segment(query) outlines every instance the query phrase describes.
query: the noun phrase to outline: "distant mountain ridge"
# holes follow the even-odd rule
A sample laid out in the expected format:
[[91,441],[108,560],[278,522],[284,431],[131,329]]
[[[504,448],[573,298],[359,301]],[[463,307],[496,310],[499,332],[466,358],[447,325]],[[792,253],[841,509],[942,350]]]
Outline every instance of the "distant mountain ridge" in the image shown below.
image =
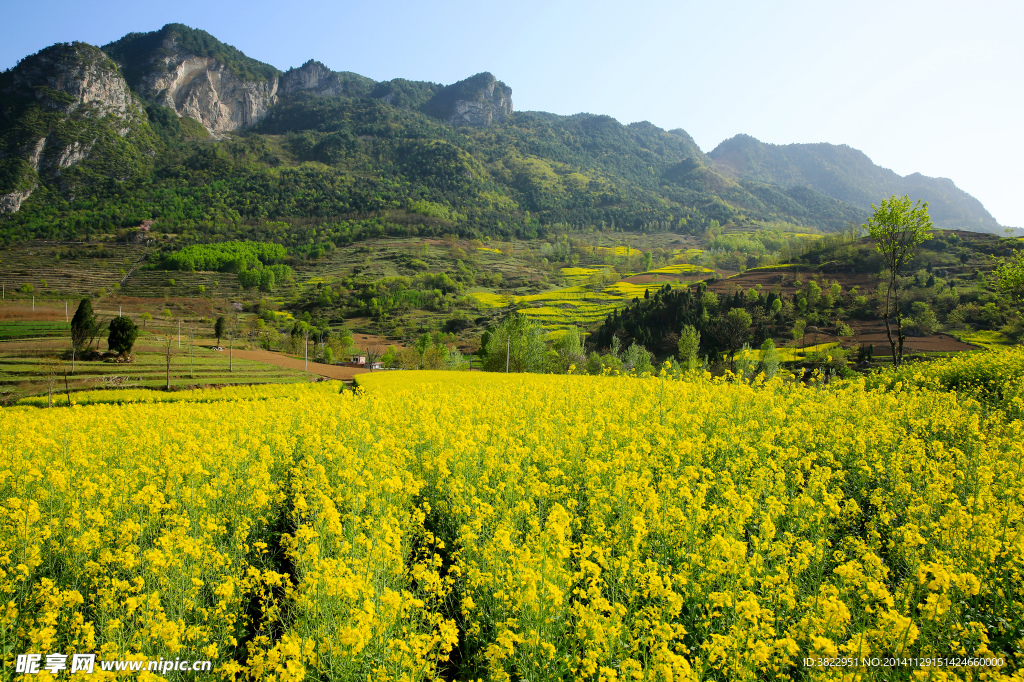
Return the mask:
[[[788,223],[834,230],[868,219],[870,205],[890,194],[907,194],[930,201],[936,225],[994,232],[1000,227],[979,202],[947,180],[914,175],[903,178],[872,163],[862,152],[838,145],[767,145],[741,134],[705,155],[683,129],[665,131],[647,122],[623,125],[609,116],[514,112],[511,89],[486,71],[449,85],[400,78],[381,82],[350,72],[336,72],[314,59],[286,72],[251,58],[207,32],[172,23],[155,32],[130,34],[99,49],[83,43],[55,44],[0,75],[0,214],[21,216],[0,222],[0,238],[107,233],[149,220],[165,231],[208,234],[260,232],[266,220],[299,225],[312,220],[332,220],[346,236],[355,233],[351,220],[383,221],[384,230],[533,235],[559,230],[605,226],[628,230],[698,232],[715,223],[748,226]],[[425,200],[437,205],[431,220],[410,217]],[[316,239],[351,239],[320,234]]]
[[848,146],[825,143],[775,145],[762,142],[748,135],[741,134],[724,141],[708,154],[716,170],[730,177],[764,183],[773,183],[786,188],[809,187],[821,193],[865,210],[883,197],[905,194],[928,202],[930,215],[937,226],[992,232],[999,231],[1000,225],[977,199],[956,187],[950,179],[928,177],[916,172],[905,177],[875,164],[861,151]]

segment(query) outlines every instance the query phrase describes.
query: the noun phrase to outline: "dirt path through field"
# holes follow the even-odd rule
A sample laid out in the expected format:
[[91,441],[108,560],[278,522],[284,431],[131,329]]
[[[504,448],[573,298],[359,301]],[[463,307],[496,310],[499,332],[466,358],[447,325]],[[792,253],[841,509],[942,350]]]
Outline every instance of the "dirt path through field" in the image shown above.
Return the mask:
[[[234,357],[247,360],[262,362],[290,369],[302,370],[304,366],[304,361],[281,354],[262,350],[233,350]],[[371,371],[363,368],[344,367],[313,362],[308,362],[308,371],[313,374],[339,380],[351,380],[355,375]],[[228,351],[224,349],[223,354],[227,355]]]

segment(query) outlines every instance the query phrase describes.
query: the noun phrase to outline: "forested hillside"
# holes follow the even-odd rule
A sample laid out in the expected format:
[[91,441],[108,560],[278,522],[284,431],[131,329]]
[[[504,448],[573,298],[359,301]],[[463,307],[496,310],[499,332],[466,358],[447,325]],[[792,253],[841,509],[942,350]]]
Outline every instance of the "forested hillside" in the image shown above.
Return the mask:
[[[58,61],[105,54],[88,45],[56,46],[26,59],[0,78],[5,103],[0,112],[0,146],[3,156],[0,194],[5,200],[0,236],[6,242],[30,238],[71,239],[118,236],[150,219],[154,234],[170,234],[185,242],[257,239],[310,250],[379,235],[541,236],[556,231],[596,228],[649,232],[701,233],[713,222],[752,226],[781,222],[833,231],[866,218],[862,198],[827,186],[767,172],[725,172],[682,130],[665,131],[647,122],[624,125],[607,116],[584,114],[566,117],[538,112],[512,112],[511,89],[485,72],[450,86],[399,79],[381,83],[347,72],[334,72],[313,61],[285,73],[252,59],[205,32],[171,24],[156,32],[132,34],[105,47],[111,87],[126,83],[131,126],[103,124],[120,134],[47,166],[34,150],[83,114],[47,107],[38,94],[49,91],[57,102],[74,87],[50,77]],[[89,169],[117,169],[113,174],[90,173]],[[218,86],[222,91],[218,100],[207,92]]]

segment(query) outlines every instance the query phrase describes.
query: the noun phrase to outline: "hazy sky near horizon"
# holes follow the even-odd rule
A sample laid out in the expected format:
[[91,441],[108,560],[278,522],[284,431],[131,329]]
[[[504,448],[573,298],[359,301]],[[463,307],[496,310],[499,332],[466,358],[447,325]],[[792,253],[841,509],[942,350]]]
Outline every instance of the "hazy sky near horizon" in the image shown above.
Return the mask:
[[570,114],[585,112],[610,115],[624,123],[646,120],[666,129],[684,128],[705,152],[740,132],[774,144],[826,142],[849,145],[865,152],[875,163],[900,173],[947,177],[980,200],[1002,225],[1024,227],[1024,128],[1024,39],[1024,2],[876,1],[849,2],[735,0],[712,3],[663,0],[625,2],[562,0],[524,0],[515,4],[410,1],[273,3],[263,0],[235,3],[182,0],[172,3],[41,0],[7,4],[0,33],[0,69],[12,68],[21,58],[56,42],[84,41],[99,46],[133,31],[151,31],[173,21],[202,29],[251,56],[285,70],[315,58],[335,70],[353,71],[380,81],[400,77],[448,84],[487,70],[512,88],[515,109]]

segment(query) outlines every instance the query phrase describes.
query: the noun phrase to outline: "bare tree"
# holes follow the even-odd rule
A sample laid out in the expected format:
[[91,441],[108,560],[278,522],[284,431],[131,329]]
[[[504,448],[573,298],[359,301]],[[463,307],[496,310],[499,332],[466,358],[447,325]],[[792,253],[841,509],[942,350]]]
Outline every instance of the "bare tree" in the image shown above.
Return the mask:
[[170,371],[172,359],[174,355],[173,346],[173,335],[169,333],[167,334],[165,345],[166,375],[166,390],[170,392]]
[[373,343],[367,345],[365,352],[367,358],[367,362],[372,373],[374,364],[377,363],[386,351],[386,349],[382,343]]
[[40,364],[40,370],[47,389],[48,403],[48,407],[52,407],[52,396],[54,388],[62,371],[62,362],[56,357],[51,356],[43,359]]

